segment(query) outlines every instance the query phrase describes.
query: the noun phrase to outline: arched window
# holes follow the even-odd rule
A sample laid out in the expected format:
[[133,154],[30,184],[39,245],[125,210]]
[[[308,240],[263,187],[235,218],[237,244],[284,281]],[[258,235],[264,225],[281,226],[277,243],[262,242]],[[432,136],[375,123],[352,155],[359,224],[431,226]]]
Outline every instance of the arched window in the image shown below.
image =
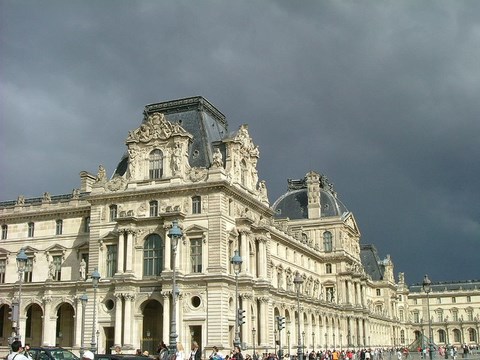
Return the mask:
[[154,149],[149,155],[149,178],[152,179],[158,179],[162,178],[163,174],[163,156],[162,152],[158,149]]
[[459,343],[461,342],[461,334],[459,330],[458,329],[454,329],[453,331],[454,337],[454,342]]
[[163,243],[161,237],[157,234],[151,234],[146,238],[144,245],[143,256],[144,264],[144,268],[143,272],[144,276],[157,276],[161,274],[163,266]]
[[332,236],[331,232],[327,231],[326,230],[323,234],[324,247],[324,251],[327,252],[331,252],[332,250]]
[[439,330],[438,331],[438,341],[441,343],[445,343],[446,341],[445,331],[441,329]]

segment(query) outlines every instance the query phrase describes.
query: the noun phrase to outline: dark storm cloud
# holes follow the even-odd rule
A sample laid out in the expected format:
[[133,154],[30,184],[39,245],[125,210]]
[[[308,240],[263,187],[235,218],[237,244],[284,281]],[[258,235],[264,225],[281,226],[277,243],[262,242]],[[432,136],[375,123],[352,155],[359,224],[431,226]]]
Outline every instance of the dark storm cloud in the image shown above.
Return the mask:
[[0,1],[1,150],[1,200],[13,200],[20,194],[39,196],[45,191],[64,194],[79,186],[78,172],[85,170],[95,173],[99,162],[112,172],[125,149],[124,141],[128,131],[139,125],[144,104],[202,94],[228,116],[231,131],[246,122],[255,141],[261,148],[260,177],[267,180],[271,203],[286,190],[286,178],[301,178],[311,169],[325,174],[334,183],[340,198],[355,215],[362,233],[362,242],[375,244],[381,256],[392,255],[397,271],[405,271],[408,283],[420,281],[424,273],[437,280],[479,278],[480,216],[477,155],[480,143],[479,101],[480,3],[471,1],[444,2],[440,1],[304,1],[300,3],[289,1],[177,1],[167,2],[145,1]]

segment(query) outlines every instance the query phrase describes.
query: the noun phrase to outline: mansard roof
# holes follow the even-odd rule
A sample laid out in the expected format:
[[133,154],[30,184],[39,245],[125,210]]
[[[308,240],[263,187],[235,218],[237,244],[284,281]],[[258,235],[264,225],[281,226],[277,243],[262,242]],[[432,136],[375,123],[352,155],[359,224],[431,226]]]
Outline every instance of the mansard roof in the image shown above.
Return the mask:
[[361,262],[364,268],[366,273],[370,276],[373,281],[379,281],[383,280],[384,276],[384,268],[378,254],[377,250],[374,245],[370,244],[360,244],[360,254]]
[[[432,292],[452,291],[471,290],[476,290],[480,289],[480,279],[475,280],[457,281],[446,281],[432,282],[430,287]],[[423,287],[421,282],[419,283],[415,283],[408,288],[411,293],[423,293]]]
[[[189,163],[191,167],[202,167],[206,168],[210,167],[213,161],[213,147],[219,147],[224,159],[226,158],[225,149],[220,142],[228,136],[228,124],[224,115],[206,99],[200,96],[192,97],[163,102],[146,105],[143,113],[144,117],[143,122],[146,122],[149,116],[155,113],[162,113],[169,122],[180,125],[186,131],[193,136],[192,143],[188,150],[189,154]],[[116,168],[115,175],[123,175],[127,172],[128,158],[128,153],[125,153]]]
[[[308,219],[308,194],[306,178],[296,180],[288,179],[288,192],[278,198],[273,205],[276,218],[288,218],[292,220],[299,219]],[[321,205],[321,217],[341,216],[349,211],[344,204],[337,198],[337,195],[333,189],[333,186],[323,175],[320,180],[320,184],[319,201]]]

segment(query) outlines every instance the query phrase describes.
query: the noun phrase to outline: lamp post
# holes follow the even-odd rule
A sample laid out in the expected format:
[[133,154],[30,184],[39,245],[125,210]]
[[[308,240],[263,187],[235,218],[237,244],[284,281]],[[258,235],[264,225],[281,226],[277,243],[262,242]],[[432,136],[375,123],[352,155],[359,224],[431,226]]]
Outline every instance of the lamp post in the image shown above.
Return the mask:
[[252,328],[252,335],[253,351],[253,360],[257,360],[256,353],[256,348],[255,350],[256,342],[256,329],[254,328]]
[[296,288],[297,296],[298,315],[297,332],[298,341],[297,354],[298,360],[303,360],[302,341],[300,331],[300,289],[303,282],[303,279],[298,272],[297,272],[293,281]]
[[302,345],[302,353],[305,354],[305,331],[302,331],[302,341],[303,339],[302,343],[303,347]]
[[176,321],[176,300],[177,296],[176,281],[176,257],[178,242],[181,238],[183,234],[181,230],[178,226],[178,220],[172,221],[172,226],[168,233],[168,236],[171,240],[172,267],[172,309],[170,323],[169,351],[169,355],[175,355],[177,350],[177,344]]
[[333,338],[333,348],[334,350],[336,346],[335,339],[335,334],[334,332],[332,336]]
[[95,337],[96,333],[96,315],[97,307],[96,309],[97,290],[100,277],[100,275],[97,269],[95,268],[91,275],[93,288],[94,290],[94,299],[93,320],[92,329],[91,346],[91,350],[94,354],[96,351],[96,341]]
[[342,337],[342,333],[339,334],[340,338],[340,350],[342,350],[343,344]]
[[449,316],[445,317],[445,359],[448,359],[449,340],[448,331],[448,317]]
[[[18,304],[18,308],[16,314],[16,339],[21,341],[20,326],[20,316],[22,307],[21,306],[22,285],[23,281],[23,276],[28,258],[23,248],[21,248],[16,258],[18,274],[19,278],[19,287]],[[12,312],[15,313],[15,311]]]
[[428,316],[429,336],[429,358],[432,359],[433,357],[433,346],[432,341],[433,343],[432,335],[431,320],[430,315],[429,298],[429,294],[431,290],[431,282],[427,275],[425,275],[423,281],[422,285],[423,289],[427,296],[427,310]]
[[80,299],[82,306],[82,315],[81,334],[81,341],[80,358],[81,358],[85,350],[85,341],[84,337],[85,331],[85,313],[86,307],[88,300],[88,298],[86,294],[82,294],[84,295],[81,295],[79,299]]
[[288,355],[291,360],[292,355],[291,357],[290,350],[290,330],[287,331],[287,335],[288,351]]
[[315,332],[312,332],[312,346],[314,352],[315,350]]
[[241,256],[239,255],[239,251],[235,250],[233,255],[231,259],[231,263],[234,267],[235,279],[236,282],[235,287],[235,306],[236,312],[235,329],[235,333],[234,346],[240,347],[241,342],[240,337],[240,324],[238,300],[238,276],[241,269],[241,265],[243,261]]
[[277,331],[275,328],[274,333],[274,354],[277,355]]

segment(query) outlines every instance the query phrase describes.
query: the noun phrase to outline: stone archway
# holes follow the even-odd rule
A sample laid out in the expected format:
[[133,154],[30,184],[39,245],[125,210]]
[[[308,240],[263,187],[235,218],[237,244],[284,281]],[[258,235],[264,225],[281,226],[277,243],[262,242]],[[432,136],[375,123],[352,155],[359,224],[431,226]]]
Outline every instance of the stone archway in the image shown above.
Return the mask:
[[25,343],[28,343],[32,346],[41,346],[43,338],[43,311],[39,304],[35,304],[30,305],[26,310],[25,335]]
[[72,347],[74,343],[75,313],[74,308],[68,303],[63,303],[58,307],[57,312],[56,328],[55,341],[56,345],[63,347]]
[[163,311],[164,313],[163,305],[159,302],[155,300],[148,300],[142,304],[143,325],[142,330],[142,335],[140,341],[142,351],[143,350],[147,350],[151,354],[155,353],[160,343],[165,340],[168,345],[168,339],[164,339],[163,318]]

